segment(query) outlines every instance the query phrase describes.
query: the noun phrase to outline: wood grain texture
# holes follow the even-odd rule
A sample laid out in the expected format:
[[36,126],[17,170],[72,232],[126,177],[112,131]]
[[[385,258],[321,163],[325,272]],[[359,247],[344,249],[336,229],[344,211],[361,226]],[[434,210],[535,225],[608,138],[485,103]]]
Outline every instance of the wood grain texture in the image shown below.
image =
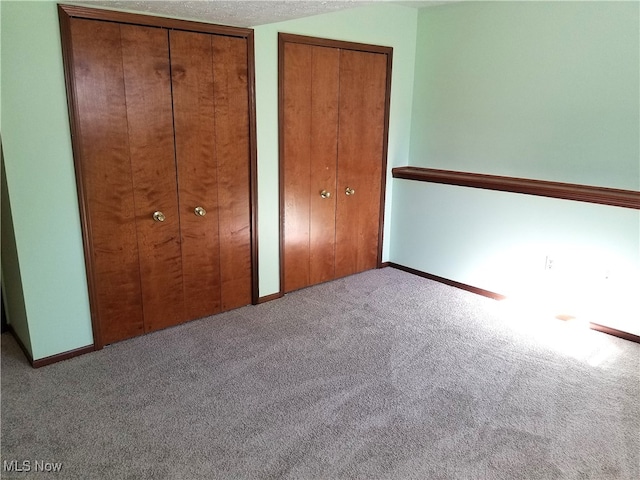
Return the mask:
[[310,46],[287,43],[284,47],[283,70],[282,121],[281,125],[282,133],[283,155],[281,159],[282,189],[281,194],[283,198],[281,217],[283,224],[283,236],[282,240],[284,247],[282,253],[283,288],[286,293],[310,285],[309,257],[310,238],[309,234],[310,214],[311,166],[310,162],[311,152],[310,134],[312,126],[311,105],[311,84],[312,56]]
[[382,46],[378,45],[353,42],[315,37],[301,35],[284,33],[279,33],[279,39],[284,43],[293,43],[303,45],[309,45],[326,47],[344,50],[350,50],[377,53],[388,55],[392,52],[392,47]]
[[102,20],[112,22],[117,22],[123,24],[131,24],[182,30],[223,35],[244,38],[250,37],[253,33],[252,29],[184,20],[112,10],[106,10],[74,5],[59,5],[59,10],[62,10],[68,17]]
[[[217,164],[215,144],[214,88],[212,42],[210,35],[190,32],[170,31],[170,40],[176,155],[178,177],[182,249],[183,283],[185,302],[185,316],[189,319],[199,318],[219,312],[221,308],[220,263],[220,249],[218,229],[218,209]],[[194,211],[199,206],[206,210],[206,216],[197,216]]]
[[212,42],[214,86],[216,153],[218,164],[218,187],[221,295],[222,310],[227,310],[249,304],[252,300],[251,193],[251,170],[250,114],[248,56],[248,47],[246,39],[215,35],[211,37]]
[[[336,182],[338,127],[339,49],[320,47],[310,45],[286,44],[284,52],[284,131],[283,186],[284,200],[284,288],[287,292],[333,279],[335,274],[335,234]],[[325,199],[321,195],[322,190],[331,195]]]
[[[381,261],[382,227],[389,105],[391,48],[284,34],[279,34],[279,84],[281,227],[281,288],[286,292],[376,267]],[[330,192],[332,197],[322,199],[319,193],[323,190]],[[345,196],[347,187],[355,189],[355,195]]]
[[119,25],[87,20],[71,19],[69,23],[73,64],[72,76],[75,87],[76,123],[78,131],[76,161],[82,174],[87,229],[91,242],[89,254],[92,264],[90,284],[94,293],[96,314],[99,320],[101,345],[140,334],[144,331],[140,275],[131,167],[120,31]]
[[[81,215],[95,348],[151,330],[175,324],[203,313],[198,304],[203,296],[200,290],[206,271],[191,275],[191,287],[186,290],[194,302],[183,310],[184,287],[181,224],[182,219],[210,220],[216,227],[203,235],[187,228],[185,238],[197,237],[209,245],[194,246],[186,256],[195,265],[194,252],[216,252],[218,264],[221,255],[226,255],[229,291],[228,308],[258,301],[257,274],[257,246],[254,241],[257,222],[256,191],[255,87],[254,83],[252,30],[79,7],[58,5],[74,156]],[[211,176],[187,164],[181,176],[188,180],[188,173],[205,181],[189,185],[182,193],[188,213],[179,212],[174,145],[168,28],[182,30],[174,33],[205,32],[209,48],[205,61],[208,77],[220,77],[221,84],[208,86],[208,99],[197,98],[209,109],[209,131],[224,138],[218,145],[211,137],[199,147],[229,156],[225,167],[216,164]],[[224,209],[226,220],[216,221],[219,207],[207,208],[207,217],[196,217],[190,204],[193,197],[217,197],[217,179],[226,175],[224,183],[232,196],[226,198]],[[220,222],[233,243],[225,253],[211,243],[211,231],[218,232]],[[161,210],[167,219],[162,223],[152,221],[152,213]],[[197,150],[190,136],[180,146]],[[86,25],[73,35],[71,24]],[[222,40],[216,48],[211,33]],[[204,124],[192,122],[186,129]],[[200,59],[189,52],[192,62]]]
[[[310,142],[310,189],[308,193],[309,201],[309,284],[311,285],[335,279],[335,249],[336,237],[335,216],[336,202],[341,194],[337,189],[338,106],[339,102],[340,56],[339,49],[314,46],[307,46],[311,51],[311,129],[309,138]],[[330,198],[323,198],[318,194],[324,189],[331,193]]]
[[[340,98],[338,156],[338,179],[337,183],[338,197],[336,216],[336,243],[335,276],[339,277],[375,268],[378,262],[382,166],[384,162],[385,104],[387,57],[383,54],[342,50],[340,62]],[[353,195],[345,195],[347,187],[356,191]]]
[[636,209],[640,209],[640,192],[636,191],[593,186],[502,176],[416,167],[397,167],[392,170],[392,176],[396,178],[492,190],[541,196]]
[[[129,25],[121,25],[123,58],[131,164],[136,212],[136,218],[145,325],[145,331],[151,331],[180,323],[185,320],[180,239],[180,223],[176,179],[168,36],[166,30]],[[167,219],[163,222],[156,222],[153,218],[154,211],[162,211]]]

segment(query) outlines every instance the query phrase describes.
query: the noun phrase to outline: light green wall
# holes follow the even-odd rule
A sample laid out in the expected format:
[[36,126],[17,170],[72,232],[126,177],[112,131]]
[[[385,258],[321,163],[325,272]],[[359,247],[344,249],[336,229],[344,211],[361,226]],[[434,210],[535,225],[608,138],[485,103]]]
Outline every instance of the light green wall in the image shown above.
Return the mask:
[[255,27],[257,124],[258,130],[259,215],[260,295],[264,296],[279,291],[279,251],[278,156],[278,118],[277,33],[282,32],[394,47],[389,135],[388,174],[383,253],[383,260],[388,260],[389,242],[389,223],[391,208],[391,166],[407,165],[408,157],[413,85],[417,10],[396,5],[377,5],[279,23]]
[[411,154],[412,164],[436,168],[487,173],[638,190],[640,186],[640,73],[639,69],[640,43],[638,28],[640,2],[464,2],[420,10],[416,69],[415,108],[413,112]]
[[[637,294],[640,289],[640,238],[638,234],[639,216],[636,210],[517,194],[395,179],[391,237],[392,241],[391,260],[402,265],[501,294],[525,303],[526,307],[547,309],[550,315],[569,314],[640,335]],[[545,270],[546,256],[553,258],[554,266],[551,271]]]
[[[12,209],[16,242],[33,357],[38,359],[93,343],[91,328],[69,129],[56,4],[47,2],[10,2],[2,1],[2,56],[1,126],[8,188]],[[7,284],[13,280],[4,271]]]
[[[3,2],[1,7],[2,77],[2,130],[9,194],[11,199],[18,256],[33,355],[36,359],[92,344],[92,335],[66,101],[57,12],[54,2]],[[417,11],[406,7],[380,5],[256,28],[256,81],[258,119],[259,256],[260,296],[278,291],[279,272],[278,247],[277,52],[277,31],[320,36],[344,40],[394,46],[394,61],[389,152],[389,166],[408,163],[410,117]],[[391,199],[389,195],[387,203],[387,218]]]
[[[4,156],[2,154],[0,180],[1,231],[0,236],[0,249],[2,284],[2,292],[8,322],[31,356],[32,354],[31,342],[25,309],[25,305],[15,240],[11,208],[7,190],[6,176],[4,165]],[[6,279],[12,279],[8,283]]]
[[[420,10],[418,25],[410,165],[625,188],[637,190],[640,184],[640,52],[640,15],[638,3],[590,2],[465,2]],[[640,334],[636,297],[640,287],[640,213],[636,210],[452,186],[397,180],[394,184],[390,260],[413,268],[540,305],[548,303],[555,313],[583,314],[591,320]],[[545,271],[545,257],[553,257],[556,269]]]

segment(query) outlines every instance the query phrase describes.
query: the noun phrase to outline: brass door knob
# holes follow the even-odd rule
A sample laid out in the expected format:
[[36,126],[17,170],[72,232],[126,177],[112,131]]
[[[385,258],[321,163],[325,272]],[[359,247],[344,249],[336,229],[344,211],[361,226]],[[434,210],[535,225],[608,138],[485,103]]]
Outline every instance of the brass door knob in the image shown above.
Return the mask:
[[349,187],[346,187],[345,192],[346,195],[349,196],[353,195],[355,194],[355,190]]
[[320,196],[325,199],[331,197],[331,193],[325,190],[323,190],[320,192]]
[[153,213],[153,219],[157,222],[164,222],[166,218],[164,214],[160,211],[157,211]]
[[202,217],[206,215],[206,210],[203,208],[199,206],[194,209],[194,211],[195,215],[200,216]]

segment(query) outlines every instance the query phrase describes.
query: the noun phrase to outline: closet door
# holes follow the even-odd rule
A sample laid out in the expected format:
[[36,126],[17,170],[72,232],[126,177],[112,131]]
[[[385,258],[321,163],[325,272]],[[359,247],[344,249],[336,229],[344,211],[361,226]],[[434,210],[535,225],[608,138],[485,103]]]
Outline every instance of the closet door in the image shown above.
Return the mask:
[[170,31],[176,151],[180,205],[185,306],[188,318],[197,318],[251,303],[250,166],[249,110],[246,39],[182,31]]
[[[136,212],[137,235],[139,252],[145,331],[148,332],[185,322],[180,237],[180,218],[177,193],[168,40],[167,30],[128,25],[120,25],[121,35],[132,179]],[[155,212],[161,212],[163,219]]]
[[281,270],[282,289],[286,292],[376,267],[379,260],[382,205],[388,110],[388,84],[391,49],[281,34],[280,39],[281,189],[282,255]]
[[65,5],[58,5],[80,209],[95,347],[244,305],[257,301],[257,277],[252,268],[258,256],[252,237],[257,218],[252,202],[255,195],[255,114],[253,98],[253,31],[246,29]]
[[252,274],[251,263],[251,197],[250,193],[251,177],[250,169],[251,159],[248,64],[248,50],[247,39],[215,34],[212,39],[216,138],[216,153],[218,161],[218,191],[219,213],[221,305],[223,311],[246,305],[251,303]]
[[[167,37],[165,30],[74,18],[69,21],[74,67],[72,71],[75,93],[75,119],[79,133],[77,143],[82,161],[78,168],[85,202],[85,218],[91,263],[94,303],[101,321],[99,343],[108,343],[130,337],[181,320],[183,311],[179,228],[173,147],[173,135]],[[164,213],[164,222],[154,221],[155,211]]]
[[380,200],[385,131],[386,54],[349,50],[341,50],[340,78],[338,162],[335,276],[340,277],[376,268],[378,259],[379,236],[381,218]]
[[285,246],[284,263],[284,291],[291,291],[334,278],[336,182],[338,125],[339,49],[292,43],[286,43],[285,47],[284,82],[286,89],[283,107],[284,151],[282,173],[284,217],[283,232]]
[[212,63],[211,35],[177,31],[171,31],[170,36],[173,90],[176,157],[179,185],[184,293],[186,300],[185,307],[189,318],[198,318],[220,311],[220,264],[219,260],[220,244],[218,230],[218,191],[215,125],[214,116],[214,86]]

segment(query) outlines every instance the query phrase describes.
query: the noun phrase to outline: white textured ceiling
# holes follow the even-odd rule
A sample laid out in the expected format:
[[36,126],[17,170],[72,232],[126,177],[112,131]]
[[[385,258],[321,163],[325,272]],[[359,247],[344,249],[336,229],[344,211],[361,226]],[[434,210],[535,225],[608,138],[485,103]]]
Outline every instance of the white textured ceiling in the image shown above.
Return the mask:
[[[175,0],[169,1],[157,0],[81,0],[69,2],[78,5],[96,6],[137,12],[171,16],[182,18],[242,27],[250,27],[337,11],[380,2],[381,0],[237,0]],[[395,3],[406,6],[418,8],[446,3],[442,1],[412,1],[389,1],[385,3]]]

